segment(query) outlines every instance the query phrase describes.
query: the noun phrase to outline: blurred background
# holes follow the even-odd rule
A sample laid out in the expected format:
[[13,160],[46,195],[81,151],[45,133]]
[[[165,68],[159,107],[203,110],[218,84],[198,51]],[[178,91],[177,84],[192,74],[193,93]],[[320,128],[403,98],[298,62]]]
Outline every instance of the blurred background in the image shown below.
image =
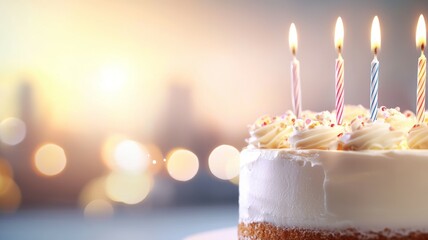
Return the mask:
[[369,105],[369,89],[370,63],[373,56],[370,50],[370,30],[373,17],[379,15],[382,35],[382,46],[378,56],[380,63],[379,105],[415,110],[417,58],[421,55],[415,44],[416,23],[420,13],[428,16],[428,4],[424,1],[255,1],[198,1],[72,0],[0,0],[0,239],[116,239],[121,236],[130,239],[180,239],[195,232],[236,225],[238,216],[239,152],[246,144],[247,126],[262,114],[278,115],[291,108],[290,83],[290,62],[292,58],[288,45],[288,30],[292,21],[296,24],[299,42],[297,57],[301,61],[302,101],[303,109],[330,110],[334,108],[334,62],[337,55],[333,42],[335,21],[339,15],[343,18],[345,33],[343,55],[345,62],[345,104]]

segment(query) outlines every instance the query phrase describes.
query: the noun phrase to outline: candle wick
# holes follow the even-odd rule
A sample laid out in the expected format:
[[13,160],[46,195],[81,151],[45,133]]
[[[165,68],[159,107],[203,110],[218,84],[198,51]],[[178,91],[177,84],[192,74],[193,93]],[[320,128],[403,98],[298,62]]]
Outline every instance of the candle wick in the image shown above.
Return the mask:
[[340,45],[338,47],[338,53],[341,54],[341,51],[342,49]]
[[421,51],[423,52],[425,48],[425,44],[422,43],[421,46]]
[[377,55],[378,51],[378,47],[375,47],[374,50],[374,54]]
[[292,54],[295,58],[296,52],[296,50],[293,46],[292,50]]

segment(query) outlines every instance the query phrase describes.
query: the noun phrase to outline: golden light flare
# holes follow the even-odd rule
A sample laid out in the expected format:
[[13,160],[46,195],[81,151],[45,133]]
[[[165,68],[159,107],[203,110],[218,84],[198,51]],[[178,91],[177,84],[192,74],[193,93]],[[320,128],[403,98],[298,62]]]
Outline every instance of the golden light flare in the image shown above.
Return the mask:
[[239,175],[240,152],[234,147],[229,145],[222,145],[217,147],[210,153],[208,161],[210,171],[218,178],[225,180],[230,180],[234,178]]
[[103,199],[97,199],[90,202],[85,206],[84,211],[84,216],[90,218],[98,217],[102,217],[103,218],[112,216],[114,213],[114,209],[111,203]]
[[379,21],[378,16],[375,16],[372,22],[371,33],[371,49],[373,52],[373,53],[377,54],[380,49],[381,45],[381,34],[380,25]]
[[47,144],[43,145],[36,151],[34,158],[34,164],[38,172],[43,175],[48,176],[54,176],[60,173],[65,169],[67,161],[65,151],[61,147],[57,145],[52,143]]
[[289,33],[289,43],[290,51],[291,51],[293,55],[295,55],[297,50],[298,44],[298,39],[296,27],[294,23],[293,22],[290,26]]
[[171,151],[168,155],[167,164],[167,170],[170,176],[174,179],[180,181],[187,181],[193,178],[196,174],[199,168],[199,161],[197,156],[192,152],[188,150],[184,149],[176,149]]
[[114,155],[114,159],[117,166],[122,170],[136,173],[144,171],[147,167],[149,163],[149,152],[144,149],[142,145],[137,142],[130,140],[124,140],[118,144],[115,148]]
[[25,123],[21,120],[17,118],[11,117],[4,119],[0,124],[0,139],[4,144],[11,145],[16,145],[23,141],[26,135],[26,127]]
[[334,42],[336,49],[340,52],[343,47],[344,35],[344,31],[343,22],[341,17],[338,17],[335,28]]
[[424,16],[421,14],[419,17],[417,25],[416,36],[416,44],[417,48],[421,48],[422,50],[425,48],[426,44],[426,26]]
[[149,193],[153,185],[153,181],[151,177],[146,174],[128,174],[121,172],[113,172],[108,175],[106,182],[106,194],[112,201],[119,202],[132,205],[139,203],[145,199]]

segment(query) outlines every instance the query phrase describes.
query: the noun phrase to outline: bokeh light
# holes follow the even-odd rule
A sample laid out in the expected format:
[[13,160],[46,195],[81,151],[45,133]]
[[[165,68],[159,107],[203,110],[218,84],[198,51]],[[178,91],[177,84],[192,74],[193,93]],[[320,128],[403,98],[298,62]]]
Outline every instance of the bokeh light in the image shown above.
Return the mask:
[[187,181],[193,178],[196,174],[199,168],[199,164],[198,157],[192,152],[188,150],[182,149],[172,150],[168,155],[167,164],[167,170],[170,176],[176,180],[181,181]]
[[112,200],[116,202],[121,202],[127,204],[135,204],[139,203],[145,199],[149,193],[153,185],[153,180],[148,175],[144,174],[127,174],[123,172],[113,172],[108,175],[106,182],[106,193],[108,197]]
[[104,164],[111,170],[115,170],[117,167],[115,161],[115,152],[117,145],[121,142],[126,140],[126,137],[119,135],[112,135],[108,137],[107,137],[104,142],[101,149],[101,158]]
[[2,159],[0,159],[0,175],[2,176],[6,176],[12,178],[13,178],[13,173],[12,169],[10,165],[6,160]]
[[14,212],[19,206],[21,202],[21,193],[19,188],[12,178],[5,176],[0,175],[0,212]]
[[114,209],[111,203],[103,199],[97,199],[90,202],[86,205],[84,209],[84,213],[85,217],[91,217],[89,218],[96,217],[109,217],[113,215],[114,213]]
[[26,127],[25,123],[21,120],[17,118],[9,117],[11,118],[4,119],[0,124],[0,139],[4,144],[11,145],[16,145],[23,141],[26,135]]
[[210,171],[218,178],[225,180],[230,180],[238,176],[239,172],[240,153],[235,147],[228,145],[221,145],[214,149],[211,153],[208,160]]
[[229,180],[232,184],[239,186],[239,175]]
[[35,158],[35,166],[38,172],[42,174],[42,175],[51,176],[57,175],[63,171],[65,167],[67,162],[65,153],[63,149],[59,146],[55,144],[50,143],[42,146],[36,151]]
[[149,153],[138,143],[134,141],[130,140],[126,140],[119,143],[116,147],[114,153],[114,158],[115,162],[120,169],[131,172],[140,172],[144,171],[149,163]]
[[106,190],[106,176],[102,176],[94,179],[88,182],[83,188],[80,193],[79,198],[79,202],[81,207],[84,208],[91,202],[95,200],[100,200],[100,199],[108,201],[110,199],[107,197]]

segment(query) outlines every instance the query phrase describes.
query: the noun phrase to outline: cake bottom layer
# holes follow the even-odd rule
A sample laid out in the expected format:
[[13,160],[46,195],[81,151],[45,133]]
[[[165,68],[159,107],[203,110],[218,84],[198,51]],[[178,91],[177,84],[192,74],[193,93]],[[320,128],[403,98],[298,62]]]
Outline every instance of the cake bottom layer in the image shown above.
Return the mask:
[[389,239],[398,240],[428,240],[428,232],[423,232],[415,231],[403,233],[395,232],[388,229],[378,232],[362,232],[355,229],[331,230],[304,229],[298,228],[286,228],[278,227],[268,223],[263,223],[257,222],[248,224],[240,223],[238,226],[238,236],[239,240],[251,240],[255,239],[266,240],[272,239],[273,240],[337,240],[391,240]]

